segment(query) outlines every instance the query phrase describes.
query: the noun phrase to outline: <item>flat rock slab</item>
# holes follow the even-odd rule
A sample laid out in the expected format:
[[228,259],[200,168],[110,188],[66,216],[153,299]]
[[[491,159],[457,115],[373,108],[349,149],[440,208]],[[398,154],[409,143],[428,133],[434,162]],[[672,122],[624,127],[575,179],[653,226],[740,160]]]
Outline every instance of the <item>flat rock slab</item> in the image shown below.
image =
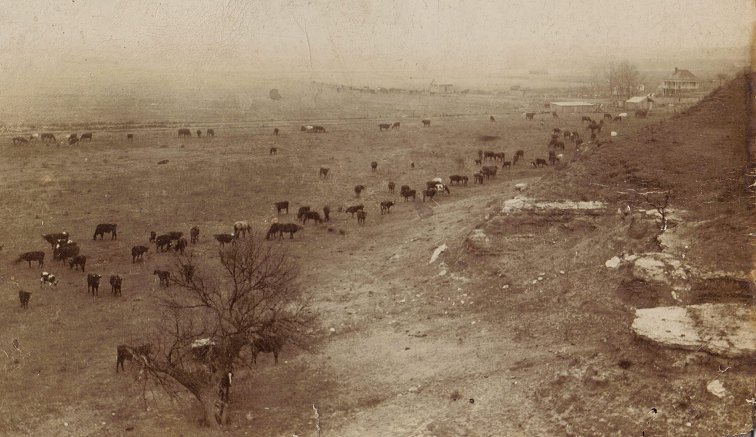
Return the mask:
[[639,337],[666,347],[693,350],[702,350],[713,354],[731,357],[741,357],[756,353],[756,307],[740,304],[703,304],[682,307],[678,306],[637,309],[632,326],[633,330]]
[[502,208],[502,213],[508,214],[523,211],[567,211],[588,213],[603,212],[605,209],[605,204],[599,201],[552,201],[554,202],[538,201],[527,197],[517,196],[516,197],[505,201]]

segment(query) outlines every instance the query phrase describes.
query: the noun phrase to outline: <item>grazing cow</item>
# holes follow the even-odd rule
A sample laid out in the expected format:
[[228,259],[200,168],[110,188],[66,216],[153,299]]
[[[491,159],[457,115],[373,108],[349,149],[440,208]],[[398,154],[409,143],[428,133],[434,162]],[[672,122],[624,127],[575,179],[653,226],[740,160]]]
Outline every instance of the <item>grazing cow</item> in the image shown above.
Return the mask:
[[281,211],[285,210],[287,215],[289,212],[289,202],[287,201],[283,201],[279,202],[276,202],[275,205],[277,211],[277,215],[281,213]]
[[42,133],[41,136],[41,141],[46,142],[55,142],[57,141],[55,137],[52,133]]
[[136,246],[132,247],[131,251],[132,257],[132,263],[135,263],[137,259],[143,260],[143,255],[148,252],[149,248],[144,246],[139,245],[141,246]]
[[319,178],[327,179],[328,178],[329,168],[327,167],[320,167],[319,172]]
[[411,196],[414,202],[415,199],[416,201],[416,190],[412,189],[406,189],[408,190],[404,190],[400,193],[403,198],[404,196],[405,201],[408,201]]
[[310,206],[303,206],[299,208],[297,214],[297,219],[301,221],[304,215],[304,214],[311,210]]
[[279,128],[274,128],[274,135],[277,135],[275,136],[279,135]]
[[330,207],[327,205],[326,204],[323,208],[323,215],[324,213],[323,220],[325,222],[329,222],[330,220]]
[[165,234],[166,235],[172,240],[177,240],[183,237],[183,232],[181,231],[171,231]]
[[354,218],[354,214],[359,211],[362,210],[364,210],[364,205],[362,204],[358,204],[360,205],[349,206],[351,207],[346,208],[345,212],[348,213],[350,213]]
[[69,268],[73,269],[75,266],[78,271],[79,267],[80,267],[82,272],[84,272],[87,259],[86,256],[82,255],[76,255],[70,260],[69,261]]
[[402,185],[400,188],[400,193],[404,191],[410,190],[410,186],[408,185]]
[[71,133],[67,138],[67,139],[69,142],[73,139],[76,139],[78,142],[78,137],[77,133]]
[[53,248],[59,241],[60,240],[68,240],[69,235],[68,232],[63,231],[65,232],[58,233],[54,233],[46,234],[42,235],[43,239],[50,243]]
[[172,240],[169,235],[161,235],[157,236],[155,240],[156,248],[158,252],[165,251],[171,248],[172,246]]
[[19,292],[19,296],[21,307],[25,309],[28,308],[28,304],[32,293],[21,290]]
[[83,133],[80,138],[80,141],[91,141],[92,139],[92,133]]
[[212,137],[214,137],[215,134],[214,129],[210,128],[212,129],[207,129],[207,136]]
[[186,137],[191,137],[191,135],[192,135],[190,130],[186,128],[180,128],[182,129],[178,129],[178,136],[179,138]]
[[122,279],[120,276],[116,275],[111,275],[109,280],[111,287],[111,293],[115,296],[121,296]]
[[26,138],[17,136],[12,139],[13,144],[28,144],[28,140]]
[[198,138],[201,137],[202,133],[202,132],[199,128],[196,132]]
[[554,119],[558,119],[559,117],[558,118],[558,113],[556,111],[552,111],[552,116]]
[[104,238],[104,233],[111,232],[111,240],[117,239],[117,224],[109,223],[111,224],[98,224],[95,231],[93,236],[93,240],[96,240],[98,235],[100,236],[100,240]]
[[272,155],[276,155],[277,153],[277,148],[275,147],[271,147],[269,150],[269,154]]
[[219,242],[221,247],[224,247],[225,244],[234,242],[236,238],[233,234],[228,234],[224,233],[222,234],[214,234],[213,237]]
[[531,112],[526,112],[525,115],[526,120],[534,120],[535,113]]
[[273,353],[275,365],[278,361],[278,356],[282,348],[284,342],[282,337],[274,335],[260,335],[260,337],[255,339],[250,343],[250,347],[252,355],[252,362],[256,365],[256,358],[259,353]]
[[483,155],[483,159],[486,160],[495,160],[495,156],[496,154],[492,151],[485,151]]
[[53,274],[46,272],[42,272],[41,274],[40,281],[40,285],[41,287],[45,285],[57,287],[58,283],[57,279],[54,274]]
[[612,116],[610,113],[604,113],[603,118],[606,119],[610,120],[611,121],[613,117]]
[[384,130],[388,131],[391,127],[391,124],[387,123],[382,123],[380,124],[379,125],[379,131],[383,131]]
[[622,121],[623,117],[619,116],[615,116],[613,119],[613,121]]
[[499,152],[501,153],[494,153],[494,160],[504,161],[505,159],[506,154],[503,152]]
[[428,198],[432,200],[435,195],[437,192],[435,188],[428,188],[430,189],[423,190],[423,202],[425,202],[426,198]]
[[290,239],[293,239],[293,234],[299,230],[304,228],[294,223],[286,223],[284,224],[278,224],[279,239],[282,239],[284,233],[290,233]]
[[492,114],[489,118],[490,122],[495,122],[495,118]]
[[237,238],[241,237],[246,238],[246,234],[251,231],[251,227],[247,220],[242,221],[238,221],[234,223],[233,228],[233,235]]
[[153,275],[154,275],[158,276],[159,280],[159,284],[167,288],[170,284],[170,273],[169,271],[159,270],[154,270]]
[[378,163],[376,161],[372,161],[370,165],[373,172],[377,170]]
[[302,218],[303,224],[306,224],[307,220],[312,220],[318,223],[323,223],[323,220],[320,215],[317,211],[308,211],[303,214]]
[[389,193],[394,193],[396,184],[392,181],[389,181],[388,183],[388,187]]
[[174,248],[174,251],[179,251],[183,256],[184,251],[188,245],[188,243],[186,239],[182,237],[178,239]]
[[394,122],[391,126],[392,131],[394,129],[400,129],[400,122]]
[[543,167],[548,165],[546,160],[539,158],[535,159],[537,160],[531,162],[531,166],[535,168]]
[[80,250],[79,246],[76,243],[72,242],[71,243],[57,244],[53,251],[53,259],[57,259],[64,263],[70,258],[77,256],[79,254]]
[[196,244],[198,242],[199,234],[200,236],[200,231],[199,227],[195,225],[191,227],[190,232],[190,240],[192,244]]
[[501,167],[502,169],[506,168],[510,170],[511,170],[512,163],[509,161],[504,161],[501,163]]
[[150,233],[149,242],[151,243],[155,242],[157,235],[155,231],[151,231]]
[[363,210],[361,210],[357,212],[357,223],[361,225],[364,225],[367,213]]
[[44,261],[45,253],[40,251],[33,251],[31,252],[27,252],[20,255],[16,262],[27,261],[30,269],[31,265],[31,261],[37,261],[39,267],[44,267]]
[[124,345],[117,345],[117,358],[116,369],[117,373],[120,365],[121,370],[125,370],[123,366],[125,361],[127,360],[131,361],[135,356],[142,359],[147,360],[151,354],[152,344],[147,343],[133,349],[133,354],[128,346]]
[[266,235],[266,239],[268,239],[268,240],[273,236],[274,236],[279,233],[279,229],[280,225],[277,223],[272,223]]
[[484,173],[480,172],[474,174],[474,182],[482,185],[485,176]]
[[363,185],[356,185],[354,188],[355,195],[359,198],[362,191],[365,190],[366,187]]
[[102,275],[91,273],[87,275],[87,283],[88,291],[94,296],[98,296],[99,282]]
[[450,185],[455,183],[456,181],[457,185],[459,185],[463,183],[465,184],[463,185],[467,185],[468,180],[468,176],[458,175],[451,175],[450,177],[449,175]]
[[325,128],[322,126],[313,126],[313,132],[316,133],[325,133],[327,132]]
[[390,209],[394,204],[394,202],[390,201],[382,201],[380,204],[380,209],[382,216],[385,212],[386,214],[390,213]]
[[69,138],[68,141],[69,146],[71,146],[76,144],[80,141],[79,140],[78,138]]
[[481,168],[481,172],[487,177],[485,178],[495,177],[497,173],[498,168],[495,166],[484,166]]
[[423,127],[430,127],[431,123],[431,120],[427,119],[423,119],[425,120],[422,120]]
[[127,135],[127,141],[131,142],[132,140],[133,142],[134,136],[134,135],[130,133],[128,134]]

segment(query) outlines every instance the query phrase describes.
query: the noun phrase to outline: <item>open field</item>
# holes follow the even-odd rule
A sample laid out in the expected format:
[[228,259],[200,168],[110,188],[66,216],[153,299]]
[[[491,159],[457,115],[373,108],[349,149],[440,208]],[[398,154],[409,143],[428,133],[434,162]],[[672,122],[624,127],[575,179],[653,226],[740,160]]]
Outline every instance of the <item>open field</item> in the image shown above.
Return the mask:
[[[605,270],[604,261],[619,253],[648,250],[654,240],[653,224],[632,226],[617,217],[617,190],[649,185],[676,190],[675,207],[722,226],[704,231],[705,244],[692,239],[690,255],[700,268],[748,271],[752,249],[744,236],[753,222],[738,177],[745,165],[745,100],[741,78],[691,113],[664,120],[656,116],[609,124],[599,138],[605,141],[612,129],[620,135],[578,154],[568,141],[564,166],[536,170],[522,163],[479,186],[472,181],[478,149],[505,152],[508,160],[517,149],[525,149],[525,161],[546,157],[552,127],[585,131],[578,114],[529,122],[520,117],[521,102],[453,100],[448,106],[470,116],[443,117],[444,109],[435,110],[430,129],[420,127],[426,105],[380,100],[353,102],[370,119],[336,120],[344,110],[337,95],[312,103],[313,112],[281,111],[272,118],[311,121],[318,107],[327,134],[299,133],[299,123],[248,121],[217,106],[214,118],[186,110],[180,122],[193,130],[215,128],[216,138],[177,139],[174,127],[94,131],[94,141],[73,146],[11,146],[12,133],[0,138],[0,245],[0,349],[1,433],[5,435],[207,435],[198,423],[199,409],[188,395],[176,404],[155,390],[144,400],[133,373],[114,373],[116,344],[141,342],[159,316],[154,300],[162,291],[151,271],[173,266],[174,254],[151,251],[141,263],[131,264],[130,247],[147,242],[150,231],[201,229],[200,242],[190,248],[208,267],[218,262],[216,233],[230,232],[234,220],[249,220],[258,239],[275,216],[274,201],[290,200],[291,212],[279,221],[294,221],[297,206],[332,207],[332,224],[308,224],[292,238],[268,243],[283,246],[301,265],[300,283],[313,295],[322,340],[310,352],[285,347],[277,367],[269,355],[259,356],[257,365],[238,371],[232,393],[231,435],[315,435],[312,404],[319,406],[323,436],[413,436],[648,435],[667,435],[687,430],[697,435],[723,435],[747,429],[751,420],[745,399],[752,396],[752,362],[655,347],[635,338],[630,330],[634,309],[671,303],[670,293],[628,281],[626,272]],[[608,203],[608,213],[596,216],[503,217],[500,210],[519,182],[529,183],[529,194],[543,199],[600,200]],[[86,276],[52,260],[50,247],[39,235],[67,230],[88,257],[87,271],[104,275],[99,299],[86,294]],[[420,190],[430,178],[468,174],[470,183],[430,202],[406,202],[387,191],[388,180]],[[695,284],[685,302],[744,302],[753,296],[736,285]],[[19,252],[45,250],[45,269],[60,277],[57,289],[39,289],[40,268],[13,263]],[[91,241],[97,223],[118,223],[118,240]],[[368,221],[363,227],[337,207],[365,203]],[[725,381],[731,396],[720,400],[706,392],[706,384],[716,376]],[[114,272],[124,277],[123,298],[110,297],[106,278]],[[33,292],[28,310],[18,307],[18,286]],[[379,133],[377,117],[383,122],[401,120],[402,129]],[[397,202],[389,215],[381,215],[377,206],[383,199]],[[433,265],[427,260],[443,242],[450,247]],[[319,167],[330,167],[331,178],[319,180]],[[352,190],[356,184],[367,185],[359,200]],[[480,142],[480,135],[499,136],[499,141]],[[119,114],[107,113],[99,120],[116,120]],[[496,124],[479,114],[496,114]],[[126,132],[136,135],[132,144],[125,141]],[[68,129],[53,132],[63,138]]]

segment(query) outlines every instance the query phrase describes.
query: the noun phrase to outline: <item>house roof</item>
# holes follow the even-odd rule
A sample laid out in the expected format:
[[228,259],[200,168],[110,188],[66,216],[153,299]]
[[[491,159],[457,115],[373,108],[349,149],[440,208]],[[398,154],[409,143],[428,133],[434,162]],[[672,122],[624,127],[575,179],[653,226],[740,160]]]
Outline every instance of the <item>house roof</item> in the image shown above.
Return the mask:
[[594,104],[593,103],[583,102],[550,102],[551,105],[568,107],[569,106],[594,106]]
[[640,103],[647,99],[650,100],[648,96],[636,96],[626,100],[626,103]]
[[667,80],[686,81],[693,81],[698,82],[700,80],[688,70],[684,69],[676,69],[674,73],[667,78]]

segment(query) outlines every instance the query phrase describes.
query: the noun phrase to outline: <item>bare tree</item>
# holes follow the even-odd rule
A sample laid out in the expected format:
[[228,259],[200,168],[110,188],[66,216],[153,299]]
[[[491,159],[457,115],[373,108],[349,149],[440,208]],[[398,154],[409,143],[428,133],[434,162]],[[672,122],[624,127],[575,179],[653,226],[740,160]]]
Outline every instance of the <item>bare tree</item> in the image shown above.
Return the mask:
[[612,64],[611,63],[609,71],[609,79],[610,91],[613,95],[615,92],[622,97],[630,97],[636,93],[641,81],[641,76],[636,66],[626,61],[624,61],[616,65]]
[[[659,227],[661,231],[666,231],[669,225],[668,218],[668,213],[667,209],[669,205],[672,195],[672,190],[656,191],[650,191],[640,192],[631,188],[628,192],[618,192],[623,195],[629,195],[628,202],[636,204],[644,204],[652,207],[660,214]],[[630,206],[628,203],[627,209],[628,213],[630,210]]]
[[140,374],[156,382],[172,396],[177,396],[181,387],[193,395],[202,406],[206,425],[216,427],[226,422],[234,368],[249,364],[242,356],[243,349],[255,340],[276,338],[279,343],[283,341],[305,345],[306,334],[314,322],[307,299],[295,283],[298,271],[285,252],[254,238],[248,238],[219,250],[220,264],[214,275],[205,273],[190,255],[177,257],[176,272],[171,278],[171,285],[160,300],[162,315],[157,337],[151,342],[155,346],[149,354],[139,353],[138,348],[128,348],[141,367]]

